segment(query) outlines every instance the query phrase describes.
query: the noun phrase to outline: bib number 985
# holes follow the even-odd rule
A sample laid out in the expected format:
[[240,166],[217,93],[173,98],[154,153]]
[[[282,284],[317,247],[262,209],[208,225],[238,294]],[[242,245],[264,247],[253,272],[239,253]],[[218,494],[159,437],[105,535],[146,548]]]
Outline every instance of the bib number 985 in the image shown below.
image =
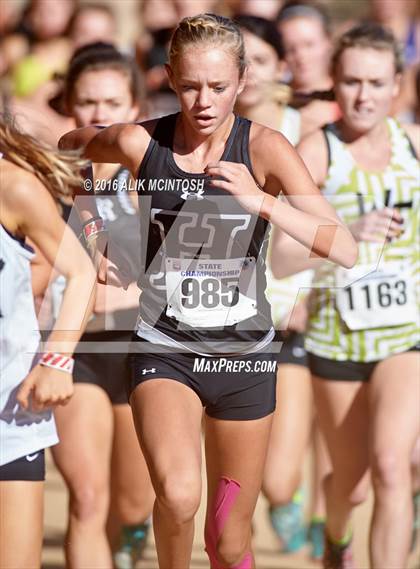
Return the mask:
[[239,289],[237,285],[237,279],[233,280],[228,278],[223,278],[219,280],[214,278],[208,278],[203,280],[199,280],[194,278],[187,278],[182,281],[182,296],[181,298],[182,306],[187,309],[194,309],[201,305],[206,308],[214,308],[220,305],[226,307],[231,307],[237,305],[239,298]]
[[166,262],[166,269],[167,315],[192,327],[205,328],[231,326],[256,315],[257,311],[256,292],[256,272],[255,261],[254,257],[214,260],[208,261],[200,259],[180,259],[167,257]]

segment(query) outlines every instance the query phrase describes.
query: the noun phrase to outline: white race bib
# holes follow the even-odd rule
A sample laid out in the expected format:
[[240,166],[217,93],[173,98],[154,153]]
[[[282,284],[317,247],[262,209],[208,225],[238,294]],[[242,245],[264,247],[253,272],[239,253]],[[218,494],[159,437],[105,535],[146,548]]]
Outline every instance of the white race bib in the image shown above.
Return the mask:
[[348,270],[339,268],[336,273],[336,303],[340,316],[351,330],[363,330],[367,329],[402,325],[416,321],[417,315],[417,309],[413,277],[409,264],[403,261],[394,261],[384,263],[373,271],[371,265],[360,265]]
[[167,307],[166,314],[189,326],[201,328],[230,326],[257,315],[255,257],[250,257],[235,259],[214,260],[165,258],[166,278]]

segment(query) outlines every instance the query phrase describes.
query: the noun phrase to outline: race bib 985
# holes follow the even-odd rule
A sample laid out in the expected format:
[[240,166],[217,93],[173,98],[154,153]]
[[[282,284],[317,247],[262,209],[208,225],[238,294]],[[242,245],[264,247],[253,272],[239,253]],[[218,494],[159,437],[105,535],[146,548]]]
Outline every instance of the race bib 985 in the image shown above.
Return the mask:
[[201,328],[230,326],[257,315],[255,257],[246,258],[214,260],[166,258],[165,268],[166,268],[167,315],[193,327]]

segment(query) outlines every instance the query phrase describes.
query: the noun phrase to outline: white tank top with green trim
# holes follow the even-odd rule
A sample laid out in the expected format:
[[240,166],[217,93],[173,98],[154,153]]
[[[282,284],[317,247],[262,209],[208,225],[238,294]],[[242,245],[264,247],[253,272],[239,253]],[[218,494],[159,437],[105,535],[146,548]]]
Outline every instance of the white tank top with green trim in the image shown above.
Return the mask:
[[394,119],[387,119],[392,147],[392,156],[389,164],[382,172],[372,172],[364,170],[356,164],[348,148],[338,137],[333,124],[325,128],[330,155],[330,164],[326,181],[322,190],[324,195],[333,206],[346,224],[350,224],[365,213],[388,206],[398,208],[404,220],[402,235],[384,244],[359,242],[359,257],[355,268],[347,271],[329,263],[317,270],[313,282],[314,290],[309,325],[306,338],[306,348],[309,352],[332,360],[366,362],[381,360],[393,354],[403,352],[419,343],[419,275],[420,271],[419,228],[420,177],[419,162],[415,157],[406,133]]

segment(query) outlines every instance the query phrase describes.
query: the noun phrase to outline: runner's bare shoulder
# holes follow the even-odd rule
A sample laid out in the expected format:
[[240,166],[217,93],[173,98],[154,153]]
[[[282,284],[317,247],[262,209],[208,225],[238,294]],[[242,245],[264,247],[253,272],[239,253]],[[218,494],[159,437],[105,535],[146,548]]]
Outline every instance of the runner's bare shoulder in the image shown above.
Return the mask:
[[23,169],[11,162],[4,159],[0,161],[0,174],[2,182],[0,185],[0,193],[2,205],[1,212],[1,222],[12,232],[20,233],[19,229],[25,222],[28,219],[35,216],[37,211],[40,210],[45,214],[45,208],[51,207],[51,203],[55,207],[53,198],[49,192],[34,174]]
[[328,149],[326,138],[324,133],[320,128],[304,137],[298,144],[296,149],[303,160],[317,186],[320,187],[324,184],[327,176],[329,166]]
[[278,131],[258,123],[253,122],[250,131],[250,141],[249,146],[251,163],[256,177],[267,193],[272,193],[270,179],[282,163],[287,164],[289,151],[293,148],[285,137]]
[[130,158],[130,163],[136,167],[130,168],[132,172],[137,170],[143,159],[155,129],[158,119],[153,119],[142,122],[131,123],[109,126],[107,130],[115,128],[119,148],[124,155]]

